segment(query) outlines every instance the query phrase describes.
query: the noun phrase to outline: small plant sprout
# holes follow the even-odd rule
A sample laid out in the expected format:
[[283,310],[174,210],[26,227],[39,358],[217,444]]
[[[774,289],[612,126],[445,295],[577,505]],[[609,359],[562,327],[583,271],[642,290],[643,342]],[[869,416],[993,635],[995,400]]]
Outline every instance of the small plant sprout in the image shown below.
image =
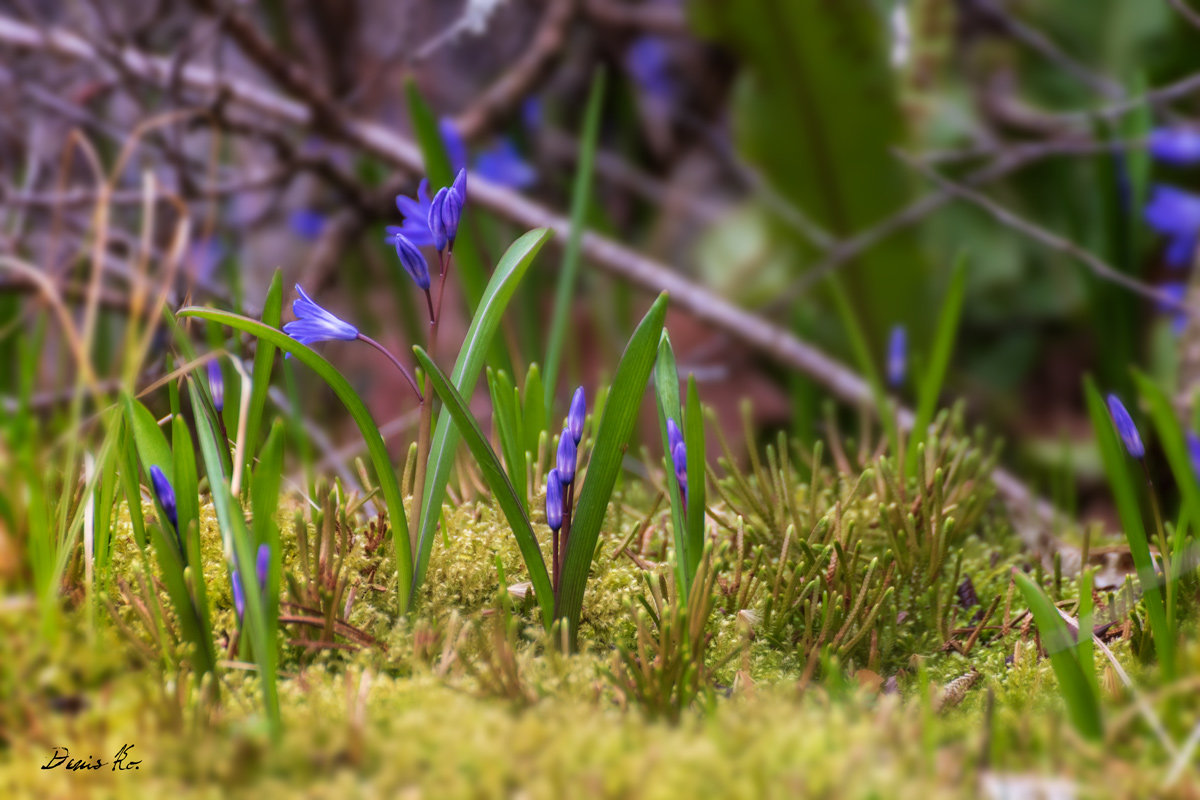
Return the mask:
[[907,331],[903,325],[897,325],[892,328],[889,338],[886,369],[888,382],[891,387],[898,388],[903,384],[907,369]]
[[1115,394],[1109,394],[1106,399],[1107,406],[1115,429],[1129,455],[1137,459],[1143,459],[1145,454],[1144,446],[1136,426],[1122,402]]

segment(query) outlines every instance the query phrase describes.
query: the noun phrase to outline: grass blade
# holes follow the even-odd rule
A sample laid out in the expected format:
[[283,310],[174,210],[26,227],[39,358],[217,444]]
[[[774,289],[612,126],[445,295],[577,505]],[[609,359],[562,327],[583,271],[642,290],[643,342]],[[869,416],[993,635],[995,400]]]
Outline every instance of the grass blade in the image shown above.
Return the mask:
[[706,503],[705,478],[706,470],[704,420],[694,376],[689,375],[687,401],[683,430],[687,455],[686,463],[688,490],[686,527],[687,531],[685,554],[687,558],[688,590],[698,570],[704,545],[704,530]]
[[[246,452],[242,475],[247,477],[251,474],[253,463],[252,454],[257,450],[264,411],[270,385],[276,351],[276,347],[269,341],[259,339],[254,358],[246,425]],[[282,272],[277,269],[273,276],[264,302],[261,320],[264,325],[278,329],[282,323]]]
[[692,573],[687,568],[688,560],[685,555],[688,551],[687,533],[684,523],[684,512],[681,492],[672,464],[667,432],[667,419],[674,419],[678,425],[682,420],[678,370],[668,332],[664,330],[660,337],[654,372],[654,383],[657,409],[659,413],[660,431],[664,456],[664,465],[671,504],[673,538],[676,556],[676,574],[681,593],[685,597],[690,588]]

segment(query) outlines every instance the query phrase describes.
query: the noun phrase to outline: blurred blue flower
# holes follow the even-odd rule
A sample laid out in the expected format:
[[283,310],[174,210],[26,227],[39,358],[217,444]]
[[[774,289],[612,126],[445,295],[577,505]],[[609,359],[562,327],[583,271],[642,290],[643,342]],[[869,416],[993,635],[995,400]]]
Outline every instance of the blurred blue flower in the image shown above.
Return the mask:
[[507,136],[499,140],[493,148],[477,153],[473,163],[474,172],[489,181],[516,189],[525,189],[537,181],[537,171],[522,158],[513,140]]
[[1140,459],[1144,457],[1144,447],[1138,431],[1132,419],[1120,399],[1114,394],[1108,394],[1106,401],[1110,415],[1115,428],[1126,450],[1132,457]]
[[576,470],[577,450],[574,440],[569,430],[564,428],[560,437],[556,459],[556,470],[563,484],[568,485],[573,482]]
[[244,588],[238,570],[234,569],[231,573],[231,579],[232,595],[237,618],[240,625],[244,617],[245,607],[245,601]]
[[[1177,336],[1181,334],[1186,326],[1188,314],[1160,301],[1158,305],[1158,312],[1171,315],[1171,332]],[[1163,284],[1158,288],[1172,301],[1179,304],[1184,303],[1187,285],[1181,281],[1172,281]]]
[[268,579],[270,563],[270,547],[267,543],[263,543],[258,548],[256,560],[256,575],[260,588],[265,591]]
[[439,130],[448,159],[451,165],[451,171],[456,173],[465,168],[467,161],[467,148],[463,137],[451,118],[444,117],[439,120]]
[[397,233],[390,237],[389,241],[395,246],[396,252],[402,266],[421,290],[428,291],[431,285],[428,264],[424,255],[414,243],[405,235]]
[[207,365],[207,375],[210,391],[215,408],[219,412],[223,411],[224,403],[224,386],[223,373],[218,359],[211,359]]
[[1200,226],[1200,196],[1166,185],[1156,185],[1143,213],[1147,223],[1157,231],[1168,237],[1166,260],[1169,266],[1180,268],[1189,266],[1195,253]]
[[1200,482],[1200,436],[1193,432],[1189,431],[1186,434],[1186,445],[1189,458],[1193,472],[1198,482]]
[[334,340],[351,341],[359,338],[359,332],[354,326],[332,314],[317,304],[296,283],[295,288],[300,296],[293,302],[292,309],[297,319],[284,325],[283,331],[297,341],[307,345],[318,342]]
[[1200,162],[1200,131],[1192,128],[1175,127],[1171,128],[1159,128],[1152,131],[1148,138],[1148,149],[1153,157],[1165,163],[1180,166],[1186,166]]
[[643,91],[650,97],[664,101],[672,99],[677,92],[677,84],[670,72],[671,62],[669,48],[665,39],[659,36],[647,35],[638,38],[630,45],[625,58],[626,67]]
[[326,216],[312,209],[298,209],[290,215],[290,224],[292,228],[298,235],[307,240],[315,240],[319,238],[325,226],[327,220]]
[[178,522],[176,497],[172,486],[160,467],[153,464],[150,468],[150,475],[154,492],[169,521],[178,535]]
[[569,408],[566,428],[577,446],[580,443],[586,418],[586,400],[584,390],[581,385],[575,391]]
[[563,484],[556,469],[552,469],[547,476],[546,507],[547,524],[555,533],[561,528],[563,520],[563,494],[562,490]]
[[530,95],[523,101],[521,109],[521,116],[522,122],[526,130],[532,132],[540,129],[543,122],[543,111],[541,99],[535,95]]
[[906,328],[902,325],[896,325],[892,329],[889,337],[886,368],[888,384],[894,387],[899,387],[904,382],[907,364],[907,337]]

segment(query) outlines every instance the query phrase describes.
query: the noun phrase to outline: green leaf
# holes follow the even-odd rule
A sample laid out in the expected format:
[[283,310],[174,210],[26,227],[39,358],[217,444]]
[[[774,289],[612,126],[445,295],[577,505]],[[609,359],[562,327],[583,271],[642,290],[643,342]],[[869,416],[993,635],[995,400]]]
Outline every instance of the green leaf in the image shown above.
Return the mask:
[[[471,396],[494,335],[510,299],[549,235],[547,229],[536,229],[523,235],[511,245],[497,265],[465,337],[451,376],[451,381],[458,392],[464,396]],[[438,419],[431,441],[417,540],[417,556],[406,607],[411,607],[415,600],[426,571],[447,482],[453,463],[458,434],[450,418],[443,415]]]
[[[190,433],[182,416],[175,416],[172,421],[172,437],[174,461],[174,476],[173,487],[176,499],[178,525],[186,556],[186,563],[190,565],[201,564],[199,540],[199,511],[198,478],[196,469],[195,452]],[[202,610],[207,608],[198,595],[197,603]]]
[[570,230],[559,274],[548,337],[545,365],[544,399],[548,418],[551,414],[558,381],[559,368],[563,352],[581,257],[581,244],[592,193],[593,168],[598,141],[605,83],[604,69],[598,68],[593,78],[585,115],[573,190],[570,217]]
[[1160,583],[1155,571],[1148,544],[1146,530],[1138,499],[1137,484],[1129,469],[1129,458],[1115,431],[1105,402],[1089,377],[1085,382],[1086,401],[1107,477],[1141,585],[1159,660],[1166,675],[1170,676],[1173,665],[1174,638],[1170,634]]
[[[224,538],[231,543],[242,583],[245,600],[244,626],[248,631],[263,694],[263,703],[272,736],[277,740],[282,732],[277,686],[277,660],[276,641],[270,632],[272,628],[267,619],[267,603],[257,583],[255,567],[256,559],[255,548],[245,524],[242,508],[231,493],[221,456],[219,427],[215,422],[215,412],[205,405],[198,378],[192,375],[187,382],[201,450],[206,469],[212,500]],[[199,571],[200,579],[197,583],[203,583],[203,571]]]
[[628,343],[618,366],[597,427],[585,480],[579,495],[566,548],[564,572],[554,616],[566,619],[572,645],[576,642],[586,584],[600,531],[637,418],[643,396],[655,362],[658,344],[665,319],[668,299],[665,292],[655,300]]
[[383,495],[394,537],[394,548],[398,574],[400,607],[402,613],[407,610],[407,600],[412,579],[412,564],[409,531],[403,499],[387,449],[377,427],[365,405],[349,383],[330,363],[312,349],[298,342],[279,330],[252,319],[226,311],[196,307],[187,307],[178,312],[180,317],[194,317],[214,321],[256,336],[260,340],[289,353],[320,376],[340,400],[356,423],[364,439]]
[[1021,592],[1039,629],[1043,647],[1049,656],[1072,724],[1081,735],[1088,739],[1097,740],[1104,736],[1098,699],[1077,658],[1076,644],[1067,626],[1054,605],[1033,580],[1014,569],[1013,578]]
[[520,409],[520,397],[507,373],[503,371],[496,372],[489,368],[486,372],[493,408],[493,424],[497,432],[508,473],[521,504],[527,511],[526,472],[526,462],[523,433],[521,428]]
[[418,361],[429,377],[437,394],[442,400],[454,427],[466,442],[497,502],[500,506],[516,538],[528,571],[535,594],[542,611],[544,625],[548,631],[553,621],[554,606],[552,586],[537,538],[521,501],[495,453],[472,415],[466,402],[424,350],[418,346],[413,348]]
[[684,435],[687,454],[686,465],[688,483],[686,557],[690,586],[699,566],[704,544],[704,529],[706,506],[706,462],[704,422],[694,375],[690,375],[688,382],[687,407],[684,417]]
[[899,453],[899,433],[892,404],[890,403],[869,345],[867,337],[853,308],[836,275],[831,275],[827,281],[836,308],[848,336],[855,358],[860,370],[871,388],[881,423],[887,435],[893,455]]
[[676,361],[668,332],[663,329],[660,338],[654,371],[654,386],[660,424],[660,434],[664,456],[664,465],[671,505],[673,540],[676,554],[676,574],[682,597],[686,596],[690,589],[692,573],[689,569],[687,530],[684,523],[684,511],[681,491],[673,468],[667,431],[667,419],[673,419],[679,424],[683,419],[679,390],[679,379]]
[[[253,454],[258,445],[264,410],[269,390],[276,351],[276,347],[269,341],[260,340],[256,349],[251,376],[250,397],[247,408],[245,461],[242,474],[248,478],[253,465]],[[261,317],[262,323],[271,328],[279,329],[282,322],[282,272],[276,269],[267,292]]]
[[540,456],[538,451],[541,434],[548,429],[548,415],[544,398],[544,390],[540,370],[537,364],[531,364],[526,374],[523,399],[524,408],[522,421],[524,431],[526,452],[534,455],[535,463]]
[[918,405],[906,455],[905,474],[911,477],[916,474],[918,447],[925,439],[937,408],[937,403],[952,354],[965,294],[966,280],[966,256],[960,256],[955,264],[949,290],[943,301],[929,363],[918,390]]
[[136,448],[144,468],[148,475],[150,466],[158,466],[174,487],[174,459],[168,442],[153,415],[142,403],[126,393],[122,397],[125,407],[126,419],[132,432]]

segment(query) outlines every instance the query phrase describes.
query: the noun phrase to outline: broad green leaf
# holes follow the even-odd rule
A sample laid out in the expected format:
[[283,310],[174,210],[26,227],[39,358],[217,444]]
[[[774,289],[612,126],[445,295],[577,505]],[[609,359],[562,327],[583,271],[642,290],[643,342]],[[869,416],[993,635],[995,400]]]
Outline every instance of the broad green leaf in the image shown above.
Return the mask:
[[493,424],[497,432],[508,473],[518,497],[527,511],[526,472],[526,461],[523,434],[520,417],[520,397],[507,373],[502,370],[498,372],[488,368],[486,373],[493,407]]
[[594,75],[585,114],[573,191],[570,218],[571,227],[559,272],[548,338],[545,364],[544,399],[548,417],[552,415],[554,397],[557,389],[559,369],[567,333],[577,276],[581,259],[581,244],[592,194],[593,167],[598,142],[605,83],[604,71],[601,67]]
[[[269,390],[276,352],[276,347],[269,341],[260,340],[256,349],[251,376],[250,398],[248,402],[246,429],[246,461],[243,465],[244,480],[248,481],[253,465],[253,454],[258,446],[263,414]],[[261,320],[264,325],[278,329],[282,322],[282,272],[277,269],[272,278],[264,302]]]
[[704,528],[706,505],[706,461],[704,420],[694,376],[689,376],[686,411],[683,430],[687,454],[686,465],[688,488],[686,527],[687,531],[686,550],[689,588],[699,566],[704,544]]
[[[1040,633],[1043,647],[1049,656],[1072,724],[1081,735],[1089,739],[1098,740],[1104,735],[1098,699],[1077,658],[1078,652],[1071,634],[1056,608],[1034,581],[1024,574],[1014,570],[1013,578],[1024,597]],[[1089,635],[1089,631],[1080,635]]]
[[[498,263],[467,332],[451,375],[451,381],[457,391],[464,396],[471,396],[495,333],[510,299],[549,235],[547,229],[536,229],[523,235],[512,244]],[[426,481],[418,528],[417,555],[406,608],[413,605],[427,568],[447,482],[453,463],[458,434],[450,418],[443,414],[438,420],[431,441]]]
[[141,402],[126,393],[123,398],[126,414],[126,419],[132,432],[137,452],[148,476],[150,466],[158,466],[174,487],[174,459],[168,442],[153,415]]
[[556,605],[555,618],[566,619],[572,646],[576,642],[586,584],[600,531],[640,409],[642,399],[653,368],[667,308],[668,296],[664,292],[654,302],[629,341],[616,370],[596,431],[585,480],[580,491],[566,548],[563,579]]
[[414,352],[421,366],[427,373],[455,428],[464,439],[493,495],[508,520],[524,559],[537,600],[542,611],[544,625],[548,630],[552,624],[554,607],[552,586],[536,535],[533,530],[525,509],[501,463],[472,415],[463,396],[457,392],[446,377],[421,347],[414,347]]
[[313,350],[291,338],[286,334],[261,322],[226,311],[196,307],[187,307],[178,312],[180,317],[194,317],[214,321],[248,333],[290,354],[321,377],[347,409],[362,434],[382,492],[394,538],[394,548],[398,574],[400,610],[405,612],[413,575],[409,531],[403,500],[387,448],[367,408],[347,380],[325,359]]

